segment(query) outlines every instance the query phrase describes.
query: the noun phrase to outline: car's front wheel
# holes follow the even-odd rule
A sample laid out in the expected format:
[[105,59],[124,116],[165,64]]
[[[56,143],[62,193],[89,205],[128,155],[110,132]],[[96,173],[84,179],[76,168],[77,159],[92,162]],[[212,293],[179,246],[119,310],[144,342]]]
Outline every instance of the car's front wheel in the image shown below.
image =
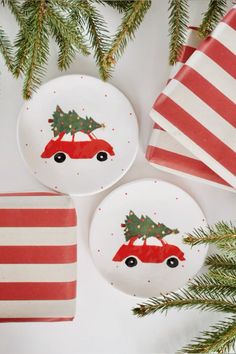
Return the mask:
[[54,156],[54,160],[58,163],[61,163],[65,161],[66,159],[66,155],[64,154],[66,153],[60,152],[58,154],[57,152]]
[[126,266],[131,267],[132,267],[136,266],[138,262],[136,258],[134,257],[128,257],[125,261]]
[[167,259],[166,263],[168,267],[173,268],[177,267],[179,264],[179,260],[175,257],[171,257]]
[[108,157],[108,154],[105,152],[99,152],[96,157],[97,157],[97,160],[103,162],[101,161],[106,161]]

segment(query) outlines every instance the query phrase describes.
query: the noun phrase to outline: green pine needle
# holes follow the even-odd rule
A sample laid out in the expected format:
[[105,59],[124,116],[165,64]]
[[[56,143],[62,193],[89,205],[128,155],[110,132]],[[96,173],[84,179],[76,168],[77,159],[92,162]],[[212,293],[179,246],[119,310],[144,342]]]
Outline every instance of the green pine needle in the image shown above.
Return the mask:
[[169,26],[170,46],[169,61],[170,65],[174,65],[176,63],[179,56],[181,52],[182,47],[185,42],[186,33],[188,24],[188,0],[169,0]]
[[227,7],[227,1],[225,0],[210,0],[209,5],[207,10],[204,14],[203,17],[202,22],[199,28],[199,32],[200,36],[204,38],[205,37],[209,35],[224,15]]

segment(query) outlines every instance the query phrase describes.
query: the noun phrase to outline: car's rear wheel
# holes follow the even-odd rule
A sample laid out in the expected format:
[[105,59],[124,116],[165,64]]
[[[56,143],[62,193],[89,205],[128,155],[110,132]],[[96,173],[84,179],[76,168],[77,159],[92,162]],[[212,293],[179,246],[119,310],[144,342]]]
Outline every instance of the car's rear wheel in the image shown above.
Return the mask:
[[171,257],[167,259],[166,263],[168,267],[173,268],[177,267],[179,264],[179,260],[175,257]]
[[57,152],[54,156],[54,160],[58,163],[61,163],[65,161],[66,159],[66,155],[64,154],[66,153],[60,152],[58,154]]
[[101,161],[106,161],[108,157],[108,154],[107,153],[102,151],[103,152],[99,152],[96,157],[97,157],[97,160],[103,162]]
[[133,267],[136,266],[138,262],[136,258],[134,257],[129,257],[125,260],[125,264],[129,267]]

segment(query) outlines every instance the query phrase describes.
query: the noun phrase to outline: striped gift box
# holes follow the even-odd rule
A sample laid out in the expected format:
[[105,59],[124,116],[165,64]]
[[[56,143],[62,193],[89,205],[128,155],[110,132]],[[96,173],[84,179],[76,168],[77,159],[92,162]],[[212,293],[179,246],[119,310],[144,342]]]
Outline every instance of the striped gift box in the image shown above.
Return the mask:
[[[151,112],[151,116],[155,122],[168,132],[172,138],[169,142],[174,149],[170,149],[170,155],[166,146],[157,145],[161,150],[157,159],[153,158],[154,152],[152,148],[156,146],[155,137],[151,142],[147,152],[147,158],[165,167],[198,177],[226,188],[230,185],[236,188],[236,161],[235,157],[236,139],[235,128],[236,124],[235,111],[236,90],[234,90],[236,73],[234,63],[236,51],[236,7],[233,7],[211,35],[203,41],[169,83],[157,99]],[[162,150],[167,153],[161,157]],[[165,133],[158,132],[158,136]]]
[[75,312],[76,284],[76,212],[72,200],[67,196],[54,193],[16,193],[12,194],[0,194],[0,322],[37,321],[64,321],[73,319]]

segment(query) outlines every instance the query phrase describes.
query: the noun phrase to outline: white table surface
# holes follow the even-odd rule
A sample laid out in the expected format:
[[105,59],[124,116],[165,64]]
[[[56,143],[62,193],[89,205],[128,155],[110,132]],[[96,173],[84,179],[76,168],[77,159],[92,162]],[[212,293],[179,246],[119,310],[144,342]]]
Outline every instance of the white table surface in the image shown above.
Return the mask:
[[[74,198],[77,206],[79,223],[78,238],[78,294],[76,319],[70,323],[18,323],[0,324],[0,354],[134,354],[173,353],[211,323],[219,318],[219,314],[201,313],[195,310],[178,312],[173,310],[166,315],[157,314],[140,320],[131,314],[132,307],[143,300],[126,295],[115,289],[103,279],[92,262],[88,246],[88,230],[91,217],[96,206],[111,190],[126,182],[145,177],[157,177],[176,184],[191,194],[201,206],[210,224],[220,220],[229,220],[236,221],[235,209],[236,201],[236,194],[218,189],[169,174],[160,172],[148,164],[144,157],[144,153],[152,125],[148,115],[151,106],[167,79],[169,70],[167,62],[168,52],[168,37],[167,0],[154,0],[152,6],[138,32],[135,42],[130,43],[124,55],[118,64],[111,82],[124,92],[134,105],[140,123],[140,149],[134,165],[123,179],[110,189],[95,196]],[[1,157],[0,162],[0,192],[46,190],[30,174],[22,161],[18,151],[16,140],[16,129],[17,115],[22,104],[21,89],[22,81],[13,79],[0,61],[0,107],[1,111],[0,136]],[[92,58],[79,57],[67,73],[82,73],[97,76],[97,71]],[[52,41],[50,61],[45,81],[61,75],[56,66],[56,45]],[[16,32],[16,25],[10,14],[1,8],[0,22],[12,37]],[[110,29],[115,28],[119,22],[119,15],[111,9],[103,8],[104,16],[109,19]],[[192,0],[191,7],[192,16],[207,4],[206,0]]]

